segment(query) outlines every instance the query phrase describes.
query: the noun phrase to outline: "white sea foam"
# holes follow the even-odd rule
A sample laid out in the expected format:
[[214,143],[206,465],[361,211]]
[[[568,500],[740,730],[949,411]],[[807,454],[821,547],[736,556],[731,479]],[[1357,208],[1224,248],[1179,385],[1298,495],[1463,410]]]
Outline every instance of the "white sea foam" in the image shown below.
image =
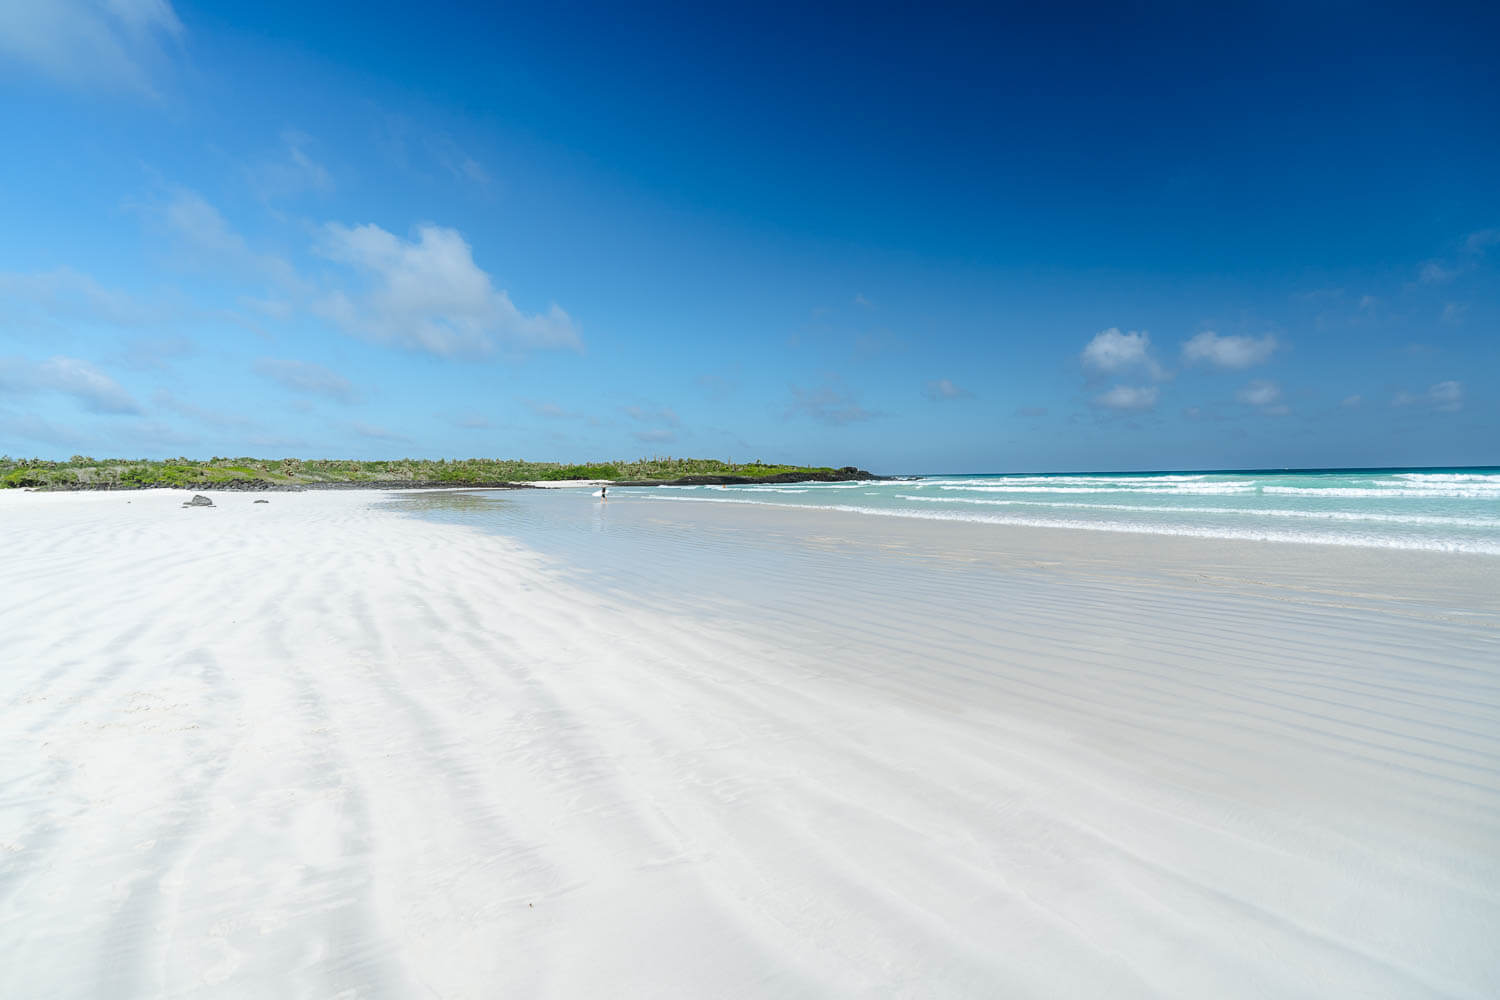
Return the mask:
[[1076,475],[949,478],[922,480],[908,485],[969,486],[1010,485],[1092,485],[1096,484],[1141,485],[1184,483],[1201,481],[1207,477],[1203,475],[1124,476],[1098,476]]
[[1500,473],[1400,473],[1395,478],[1417,484],[1432,483],[1486,483],[1500,486]]
[[1304,544],[1500,555],[1500,541],[1363,533],[1300,532],[1265,529],[1243,529],[1176,523],[1003,516],[955,511],[935,511],[906,508],[882,508],[845,504],[778,503],[726,497],[661,497],[656,499],[677,502],[730,503],[817,510],[826,510],[877,516],[1082,530]]
[[1164,487],[1103,485],[1093,486],[1075,486],[941,485],[940,489],[990,493],[1056,493],[1079,494],[1118,493],[1148,494],[1207,495],[1226,495],[1250,493],[1255,491],[1255,484],[1243,483],[1183,483],[1174,486]]
[[1475,518],[1431,515],[1386,514],[1376,512],[1204,507],[1162,505],[1158,506],[1081,502],[1061,502],[1038,500],[1002,500],[975,498],[899,495],[898,499],[930,503],[1047,507],[1080,510],[1105,510],[1147,513],[1172,513],[1277,517],[1354,521],[1368,521],[1397,524],[1500,529],[1500,518]]
[[1384,487],[1312,487],[1267,485],[1260,488],[1261,492],[1270,495],[1280,495],[1355,498],[1401,498],[1500,499],[1500,484],[1465,487],[1443,487],[1436,484],[1427,488],[1416,488],[1404,485]]

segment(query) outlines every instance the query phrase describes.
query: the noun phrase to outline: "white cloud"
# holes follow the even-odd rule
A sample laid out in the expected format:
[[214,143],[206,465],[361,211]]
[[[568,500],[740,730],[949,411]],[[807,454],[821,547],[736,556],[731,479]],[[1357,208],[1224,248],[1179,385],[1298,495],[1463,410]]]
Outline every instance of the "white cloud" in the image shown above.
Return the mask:
[[1462,407],[1463,399],[1463,388],[1461,382],[1454,380],[1449,380],[1435,384],[1429,388],[1428,397],[1436,409],[1449,412],[1456,411]]
[[1358,408],[1364,400],[1360,394],[1354,394],[1344,398],[1339,405],[1344,408]]
[[1449,324],[1457,325],[1462,324],[1469,310],[1469,303],[1448,302],[1444,304],[1441,315],[1442,321]]
[[947,379],[927,380],[924,387],[924,393],[928,398],[937,401],[965,398],[972,395],[969,391]]
[[305,395],[320,396],[342,403],[350,403],[357,400],[358,393],[346,378],[323,366],[303,361],[265,358],[255,362],[254,369],[256,373],[294,392]]
[[346,264],[369,281],[369,289],[353,297],[340,290],[322,297],[316,311],[355,335],[445,357],[480,357],[502,349],[515,351],[531,349],[578,349],[582,346],[574,321],[555,303],[546,313],[525,314],[514,305],[505,291],[495,289],[488,274],[475,264],[470,247],[456,230],[429,224],[418,228],[415,241],[404,240],[373,224],[350,227],[332,223],[325,226],[320,251],[329,259]]
[[0,388],[19,394],[47,390],[58,392],[75,398],[85,410],[102,414],[137,414],[142,412],[140,405],[120,384],[87,361],[64,356],[55,356],[43,362],[33,362],[23,358],[0,359]]
[[1082,359],[1085,366],[1101,372],[1115,372],[1148,363],[1149,333],[1133,331],[1124,334],[1117,328],[1109,328],[1095,335],[1082,352]]
[[1119,385],[1095,397],[1094,401],[1096,405],[1109,409],[1125,412],[1140,412],[1152,410],[1156,406],[1159,396],[1159,388],[1155,386],[1138,387]]
[[1430,386],[1426,392],[1413,394],[1405,391],[1398,392],[1391,403],[1395,406],[1425,406],[1440,412],[1456,412],[1462,408],[1464,395],[1462,383],[1455,380],[1446,380]]
[[1202,331],[1183,344],[1182,351],[1184,360],[1189,363],[1203,362],[1218,368],[1231,370],[1247,368],[1265,362],[1278,346],[1276,338],[1271,333],[1258,338],[1247,336],[1233,335],[1221,336],[1213,331]]
[[1247,405],[1262,408],[1273,407],[1281,397],[1281,390],[1276,383],[1264,380],[1256,380],[1251,382],[1237,393],[1238,400]]
[[8,0],[0,4],[0,54],[28,65],[65,84],[84,89],[125,89],[149,96],[155,93],[151,80],[151,69],[164,60],[164,46],[181,40],[185,30],[169,0]]

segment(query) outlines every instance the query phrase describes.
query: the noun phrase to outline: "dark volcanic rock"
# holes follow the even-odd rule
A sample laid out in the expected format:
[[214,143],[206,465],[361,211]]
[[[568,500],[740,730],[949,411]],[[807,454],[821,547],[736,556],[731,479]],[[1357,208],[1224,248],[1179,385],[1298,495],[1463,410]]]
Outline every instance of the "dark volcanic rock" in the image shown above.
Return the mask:
[[183,503],[183,507],[211,507],[215,506],[213,502],[209,497],[199,494],[195,494],[191,499]]
[[266,499],[258,499],[253,501],[253,503],[258,504],[268,504],[270,501]]

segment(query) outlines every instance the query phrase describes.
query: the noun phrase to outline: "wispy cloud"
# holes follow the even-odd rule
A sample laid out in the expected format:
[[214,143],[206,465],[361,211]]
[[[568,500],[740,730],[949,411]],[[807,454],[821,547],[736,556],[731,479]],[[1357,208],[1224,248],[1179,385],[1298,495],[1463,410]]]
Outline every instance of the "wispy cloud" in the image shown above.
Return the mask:
[[1229,370],[1243,369],[1264,363],[1278,347],[1277,339],[1271,333],[1260,337],[1233,335],[1220,335],[1213,331],[1202,331],[1184,343],[1182,349],[1183,360],[1189,364],[1202,363],[1218,368]]
[[787,416],[802,416],[832,426],[840,426],[876,418],[880,413],[862,407],[852,393],[844,387],[840,380],[832,377],[819,386],[807,388],[794,385],[789,388],[793,399],[787,411]]
[[680,419],[672,409],[666,407],[654,408],[644,408],[640,406],[631,405],[622,407],[622,412],[636,421],[646,423],[657,423],[675,427],[679,425]]
[[1484,254],[1489,249],[1500,245],[1500,228],[1490,228],[1472,232],[1466,236],[1463,245],[1464,252],[1469,254],[1476,255]]
[[308,286],[288,261],[279,255],[257,251],[231,226],[218,209],[197,192],[186,188],[174,188],[166,203],[146,206],[148,214],[159,218],[166,228],[182,245],[187,261],[193,265],[218,269],[242,278],[246,276],[270,282],[279,288],[297,294],[306,293]]
[[483,188],[490,184],[491,178],[488,172],[480,162],[463,150],[451,136],[442,135],[429,138],[427,145],[435,161],[455,178],[469,182]]
[[1136,386],[1118,385],[1094,397],[1094,405],[1107,409],[1122,412],[1145,412],[1154,409],[1159,399],[1159,388],[1155,386]]
[[55,356],[40,363],[17,357],[0,359],[0,389],[17,394],[27,394],[40,391],[54,391],[73,398],[87,411],[102,414],[138,414],[143,411],[131,394],[112,378],[86,360],[64,356]]
[[414,240],[404,240],[373,224],[351,227],[331,223],[324,227],[320,250],[328,259],[345,264],[368,284],[365,291],[351,295],[339,289],[323,296],[315,309],[347,331],[370,340],[450,358],[487,356],[498,350],[580,349],[581,343],[575,322],[555,303],[546,313],[526,314],[516,307],[505,291],[495,289],[488,274],[474,263],[470,246],[456,230],[433,225],[419,226]]
[[1289,408],[1281,402],[1281,389],[1275,382],[1264,380],[1254,380],[1241,389],[1235,396],[1241,403],[1258,409],[1265,414],[1280,416],[1289,412]]
[[314,363],[297,360],[263,358],[254,363],[253,370],[263,377],[299,394],[320,397],[347,404],[357,401],[359,394],[348,380],[334,371]]
[[184,399],[165,389],[158,389],[152,398],[152,402],[158,407],[199,423],[219,428],[247,428],[255,426],[253,421],[247,418],[200,406]]
[[580,419],[583,415],[567,409],[555,402],[528,399],[521,401],[535,415],[552,420]]
[[1456,380],[1447,380],[1432,385],[1425,392],[1415,393],[1400,390],[1392,400],[1392,406],[1403,407],[1421,407],[1440,412],[1456,412],[1462,408],[1464,399],[1464,391],[1462,383]]
[[936,379],[927,381],[924,385],[923,393],[929,399],[935,401],[947,401],[971,397],[972,393],[948,379]]
[[705,373],[695,377],[694,382],[698,387],[711,397],[716,398],[727,396],[735,392],[739,386],[738,378],[733,376],[715,373]]
[[375,440],[405,443],[409,443],[413,440],[409,436],[393,431],[381,426],[360,422],[353,422],[348,425],[350,430],[358,436]]
[[67,85],[81,89],[105,89],[130,91],[140,95],[156,96],[151,75],[164,61],[168,47],[181,41],[186,31],[169,0],[10,0],[0,4],[0,53]]
[[677,432],[669,428],[655,428],[633,432],[632,436],[638,441],[644,443],[668,443],[677,441]]
[[190,338],[179,336],[146,336],[132,338],[125,341],[118,356],[119,363],[130,368],[142,370],[168,371],[174,363],[190,357],[196,352],[196,345]]
[[0,272],[0,327],[60,327],[67,329],[79,324],[121,327],[137,327],[162,323],[170,316],[170,310],[141,302],[129,294],[105,287],[89,275],[63,267],[43,272]]
[[1471,232],[1462,239],[1456,252],[1447,257],[1423,261],[1418,270],[1418,281],[1423,284],[1440,284],[1449,282],[1481,266],[1489,250],[1500,245],[1500,229],[1491,228]]
[[[0,434],[9,439],[18,439],[50,445],[71,448],[86,446],[86,437],[77,429],[57,424],[30,413],[16,414],[0,411]],[[0,362],[0,377],[3,377],[3,362]]]
[[1421,265],[1418,272],[1418,280],[1424,284],[1438,284],[1450,281],[1458,274],[1458,269],[1437,260],[1428,260]]
[[282,132],[282,149],[277,155],[246,168],[247,180],[251,187],[262,200],[267,201],[308,192],[326,192],[332,190],[333,182],[329,171],[309,154],[308,149],[314,140],[306,134],[295,129]]

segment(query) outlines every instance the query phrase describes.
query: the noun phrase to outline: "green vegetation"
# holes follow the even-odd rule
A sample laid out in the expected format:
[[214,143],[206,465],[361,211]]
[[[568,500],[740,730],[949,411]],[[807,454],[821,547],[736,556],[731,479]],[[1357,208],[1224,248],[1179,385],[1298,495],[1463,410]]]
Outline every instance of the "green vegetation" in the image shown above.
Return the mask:
[[717,460],[662,457],[569,465],[496,459],[437,460],[406,459],[379,461],[224,458],[216,457],[203,461],[179,458],[162,461],[112,459],[100,460],[76,455],[64,462],[0,456],[0,488],[87,489],[258,487],[279,488],[328,485],[452,484],[457,485],[549,480],[594,479],[617,481],[670,481],[689,476],[733,476],[757,479],[786,475],[828,476],[837,471],[829,467],[807,467],[753,463],[734,464]]

